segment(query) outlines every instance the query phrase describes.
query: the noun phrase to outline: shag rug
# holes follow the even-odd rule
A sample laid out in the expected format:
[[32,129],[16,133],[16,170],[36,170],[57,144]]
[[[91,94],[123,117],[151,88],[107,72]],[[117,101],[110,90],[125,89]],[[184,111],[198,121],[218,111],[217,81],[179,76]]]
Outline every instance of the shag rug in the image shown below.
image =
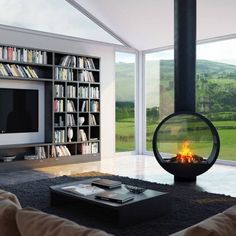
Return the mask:
[[[78,174],[75,176],[65,176],[34,181],[15,185],[1,186],[0,187],[17,195],[23,207],[30,206],[41,210],[50,213],[72,220],[80,224],[90,227],[99,228],[118,236],[139,236],[161,236],[168,235],[183,229],[203,220],[213,215],[223,211],[229,207],[236,204],[236,198],[228,196],[203,192],[191,189],[188,185],[184,186],[174,185],[166,185],[134,179],[126,177],[117,176],[96,172],[86,172],[88,173]],[[123,228],[120,228],[110,222],[107,215],[99,215],[87,214],[82,210],[66,206],[54,207],[50,206],[50,195],[49,186],[65,183],[72,181],[81,180],[95,177],[108,178],[113,180],[117,180],[123,183],[147,188],[164,192],[169,192],[171,196],[172,202],[171,212],[164,216]]]

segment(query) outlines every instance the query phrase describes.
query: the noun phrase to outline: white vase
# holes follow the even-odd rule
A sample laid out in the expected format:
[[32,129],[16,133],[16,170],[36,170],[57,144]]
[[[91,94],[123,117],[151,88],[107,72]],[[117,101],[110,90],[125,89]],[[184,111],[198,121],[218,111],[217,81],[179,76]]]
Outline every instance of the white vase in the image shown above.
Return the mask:
[[85,118],[83,117],[79,117],[79,126],[82,126],[85,120]]
[[67,135],[69,140],[70,143],[73,137],[73,129],[69,127],[67,131]]

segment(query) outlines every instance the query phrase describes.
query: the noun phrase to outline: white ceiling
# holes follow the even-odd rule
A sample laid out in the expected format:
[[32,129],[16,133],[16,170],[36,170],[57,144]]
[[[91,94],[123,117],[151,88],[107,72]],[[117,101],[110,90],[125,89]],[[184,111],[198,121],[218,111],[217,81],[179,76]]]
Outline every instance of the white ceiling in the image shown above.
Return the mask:
[[[139,50],[144,50],[163,47],[173,45],[174,41],[174,0],[74,0],[117,35],[131,46]],[[225,35],[236,34],[236,0],[197,0],[197,39],[200,40],[224,36]]]

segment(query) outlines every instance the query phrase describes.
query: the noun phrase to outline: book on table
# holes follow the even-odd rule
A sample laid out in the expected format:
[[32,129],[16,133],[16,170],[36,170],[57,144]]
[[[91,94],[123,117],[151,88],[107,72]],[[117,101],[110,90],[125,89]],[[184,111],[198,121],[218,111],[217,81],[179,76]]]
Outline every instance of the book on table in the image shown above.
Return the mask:
[[108,179],[99,179],[92,181],[92,183],[91,184],[95,186],[99,186],[98,187],[110,189],[117,188],[121,187],[122,183],[120,181],[116,181]]
[[103,192],[105,192],[105,190],[96,186],[92,186],[91,184],[76,184],[78,185],[73,185],[62,187],[62,191],[63,190],[77,194],[84,196],[87,196],[100,193]]
[[133,200],[134,198],[135,197],[129,194],[123,194],[112,192],[106,191],[95,195],[95,198],[102,200],[114,202],[118,203],[122,203],[120,204]]

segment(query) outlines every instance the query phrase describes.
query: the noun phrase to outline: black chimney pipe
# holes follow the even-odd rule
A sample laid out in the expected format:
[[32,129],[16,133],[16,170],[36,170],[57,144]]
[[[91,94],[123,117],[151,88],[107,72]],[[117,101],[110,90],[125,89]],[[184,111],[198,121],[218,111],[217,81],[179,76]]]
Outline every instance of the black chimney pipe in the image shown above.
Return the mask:
[[175,71],[175,112],[182,112],[184,111],[195,112],[195,82],[196,60],[196,0],[174,0],[174,33]]

